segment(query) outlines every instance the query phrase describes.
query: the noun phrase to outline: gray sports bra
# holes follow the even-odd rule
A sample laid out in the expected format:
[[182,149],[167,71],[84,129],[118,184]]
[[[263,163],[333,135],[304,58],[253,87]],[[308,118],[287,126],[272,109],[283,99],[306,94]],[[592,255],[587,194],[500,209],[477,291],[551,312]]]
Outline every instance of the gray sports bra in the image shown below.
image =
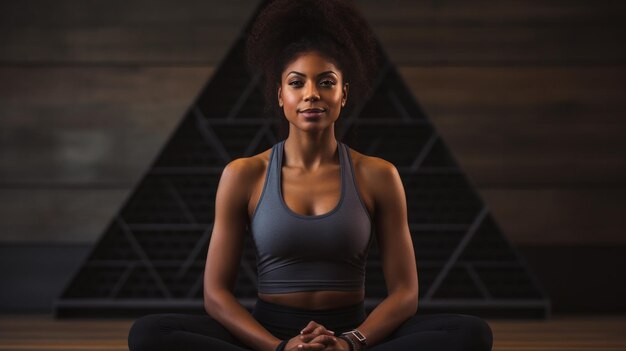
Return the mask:
[[347,146],[338,141],[339,157],[341,172],[341,192],[339,201],[334,209],[324,214],[308,216],[296,213],[287,206],[282,196],[281,183],[281,174],[284,145],[284,140],[273,145],[261,196],[250,221],[250,231],[256,247],[258,279],[258,292],[263,293],[280,293],[317,290],[358,290],[364,288],[366,259],[372,239],[372,222],[369,214],[358,193],[352,162]]

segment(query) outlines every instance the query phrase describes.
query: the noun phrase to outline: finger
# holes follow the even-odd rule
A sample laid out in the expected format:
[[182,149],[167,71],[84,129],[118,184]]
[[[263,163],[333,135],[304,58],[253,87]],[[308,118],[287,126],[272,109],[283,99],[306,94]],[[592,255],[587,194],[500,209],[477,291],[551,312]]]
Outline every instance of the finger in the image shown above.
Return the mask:
[[310,321],[305,328],[302,329],[300,333],[303,334],[309,333],[316,328],[316,327],[320,325],[318,324],[314,321]]
[[319,335],[325,335],[334,336],[334,331],[326,330],[323,331],[322,334],[318,334],[314,329],[314,332],[300,335],[300,340],[302,340],[304,342],[309,342],[313,339]]
[[310,333],[302,335],[301,334],[300,338],[302,341],[307,343],[311,342],[314,338],[318,336],[318,335]]
[[310,343],[321,343],[327,346],[333,345],[335,344],[337,340],[334,336],[326,335],[319,335],[311,340]]
[[316,322],[312,321],[305,327],[305,328],[301,330],[300,334],[313,334],[317,335],[324,334],[334,334],[334,332],[330,331],[330,332],[322,325]]
[[308,333],[306,334],[300,335],[300,340],[307,343],[311,341],[317,335],[315,335]]
[[319,335],[321,335],[325,333],[326,329],[323,326],[319,325],[321,326],[316,327],[313,332],[312,334]]
[[309,342],[317,337],[321,335],[328,336],[332,336],[336,335],[331,332],[327,331],[325,331],[324,334],[309,333],[309,334],[300,335],[300,340],[302,340],[304,342]]

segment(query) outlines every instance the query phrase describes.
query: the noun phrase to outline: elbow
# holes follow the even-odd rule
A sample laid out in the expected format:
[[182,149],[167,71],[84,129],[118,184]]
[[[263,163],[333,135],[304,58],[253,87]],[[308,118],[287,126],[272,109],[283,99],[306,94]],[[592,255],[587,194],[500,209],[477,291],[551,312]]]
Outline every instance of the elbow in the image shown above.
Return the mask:
[[416,295],[415,297],[409,300],[408,306],[407,310],[408,310],[409,317],[414,315],[417,313],[418,309],[418,299]]
[[417,289],[410,289],[407,293],[405,299],[405,301],[406,311],[409,317],[414,315],[417,313],[418,307],[418,300],[419,298]]
[[399,309],[398,313],[404,317],[408,318],[416,314],[418,309],[418,295],[416,289],[411,289],[407,287],[398,290],[389,296],[394,300],[395,300]]
[[216,307],[220,305],[217,301],[216,292],[212,289],[205,288],[204,290],[203,297],[204,297],[203,302],[205,312],[209,315],[213,317],[216,315]]
[[208,304],[205,298],[204,305],[204,309],[208,316],[214,317],[214,314],[210,306],[212,305],[209,302]]
[[403,306],[403,310],[406,314],[407,318],[412,316],[416,314],[418,309],[418,298],[417,294],[409,293],[407,293],[404,299]]
[[203,303],[205,312],[212,317],[216,318],[223,314],[228,312],[224,311],[224,306],[228,305],[229,301],[234,298],[231,291],[227,289],[212,287],[214,288],[205,288],[203,295],[204,299]]
[[214,304],[207,293],[205,291],[204,296],[203,303],[204,309],[207,314],[211,316],[213,316],[213,312],[212,308]]

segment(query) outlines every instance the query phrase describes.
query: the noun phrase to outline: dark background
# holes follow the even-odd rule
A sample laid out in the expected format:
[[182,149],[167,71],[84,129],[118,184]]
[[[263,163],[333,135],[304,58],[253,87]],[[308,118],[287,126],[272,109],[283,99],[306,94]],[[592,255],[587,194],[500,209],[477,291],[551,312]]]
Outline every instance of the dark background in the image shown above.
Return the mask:
[[[624,273],[626,266],[626,31],[626,6],[617,1],[483,1],[380,1],[357,1],[361,10],[429,118],[491,210],[502,231],[521,252],[550,295],[554,313],[626,313]],[[0,291],[0,313],[49,312],[56,297],[157,154],[256,8],[258,1],[76,0],[0,1]]]

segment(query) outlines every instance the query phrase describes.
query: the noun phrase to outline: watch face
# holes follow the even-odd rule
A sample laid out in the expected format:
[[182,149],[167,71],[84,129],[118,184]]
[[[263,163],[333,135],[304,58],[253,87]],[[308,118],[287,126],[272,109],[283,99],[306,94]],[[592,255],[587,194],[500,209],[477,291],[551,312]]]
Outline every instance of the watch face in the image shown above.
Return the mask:
[[353,330],[353,335],[355,335],[360,342],[364,342],[366,338],[364,338],[366,337],[357,330]]

